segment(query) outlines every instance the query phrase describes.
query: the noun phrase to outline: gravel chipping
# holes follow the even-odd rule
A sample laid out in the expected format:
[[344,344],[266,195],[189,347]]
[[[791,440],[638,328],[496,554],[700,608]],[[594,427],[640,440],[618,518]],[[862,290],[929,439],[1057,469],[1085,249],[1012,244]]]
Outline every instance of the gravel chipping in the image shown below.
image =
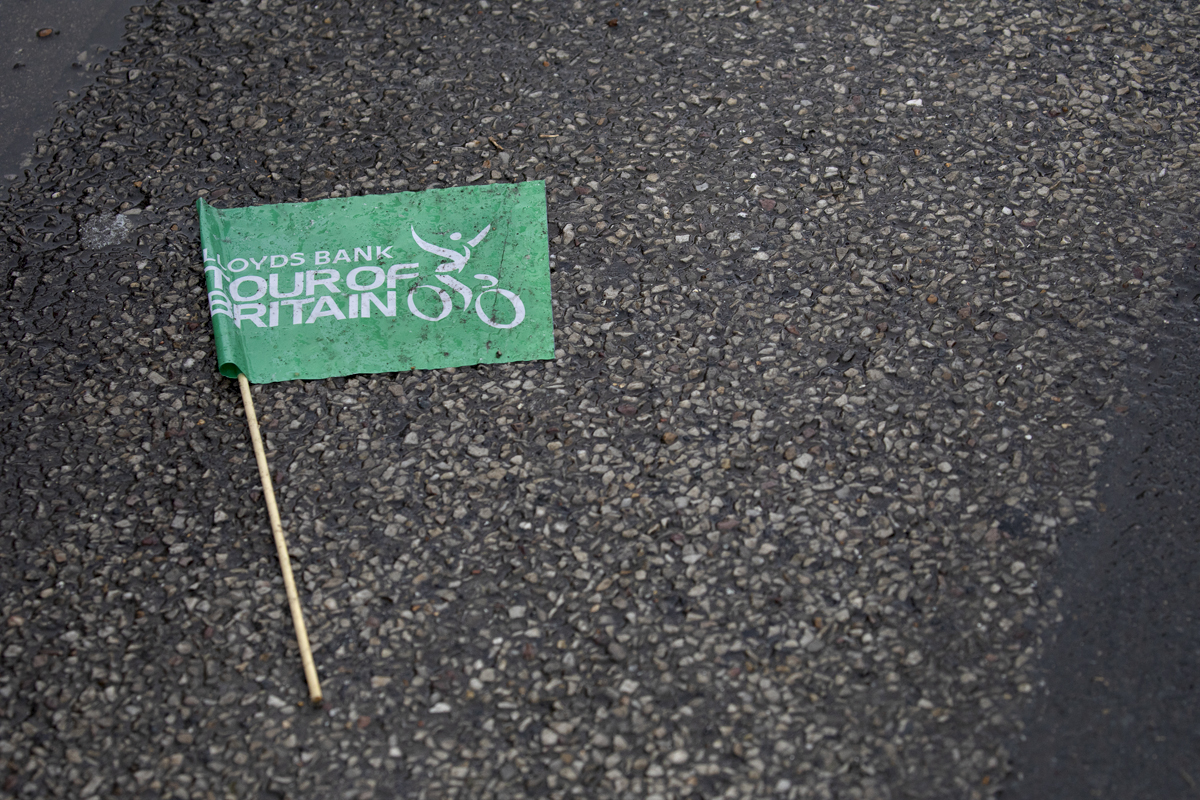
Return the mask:
[[[986,798],[1008,786],[1044,632],[1058,621],[1060,591],[1044,581],[1061,542],[1099,503],[1094,477],[1113,416],[1129,406],[1124,365],[1149,347],[1174,273],[1197,264],[1200,10],[1196,2],[891,2],[879,4],[576,2],[213,1],[141,6],[95,85],[63,104],[25,172],[0,199],[6,277],[0,307],[0,486],[0,794],[13,797],[136,798]],[[236,385],[216,374],[193,203],[198,195],[222,207],[520,180],[547,181],[558,357],[553,361],[274,384],[254,390],[327,702],[309,709]]]

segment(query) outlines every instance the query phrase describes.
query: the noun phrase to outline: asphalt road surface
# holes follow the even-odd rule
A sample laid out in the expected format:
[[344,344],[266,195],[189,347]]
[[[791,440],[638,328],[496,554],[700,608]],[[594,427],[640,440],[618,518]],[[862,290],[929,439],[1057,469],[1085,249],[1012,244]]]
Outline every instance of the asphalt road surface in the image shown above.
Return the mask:
[[[0,600],[0,794],[13,797],[144,798],[985,798],[1200,796],[1200,730],[1197,726],[1196,332],[1200,10],[1193,4],[1083,2],[800,4],[262,2],[139,6],[84,92],[59,104],[0,203],[4,249]],[[547,183],[557,354],[552,361],[273,384],[254,390],[327,701],[309,708],[236,385],[215,372],[194,205],[197,196],[223,207],[522,180]]]

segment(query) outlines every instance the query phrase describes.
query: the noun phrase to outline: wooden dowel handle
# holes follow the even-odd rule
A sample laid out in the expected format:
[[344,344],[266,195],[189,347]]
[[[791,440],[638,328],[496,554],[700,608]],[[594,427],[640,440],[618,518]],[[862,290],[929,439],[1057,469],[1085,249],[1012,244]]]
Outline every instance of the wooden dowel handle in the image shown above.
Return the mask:
[[243,400],[252,442],[283,579],[311,700],[315,704],[321,703],[323,697],[309,641],[277,505],[276,499],[250,391],[249,381],[244,374],[238,374],[238,380]]

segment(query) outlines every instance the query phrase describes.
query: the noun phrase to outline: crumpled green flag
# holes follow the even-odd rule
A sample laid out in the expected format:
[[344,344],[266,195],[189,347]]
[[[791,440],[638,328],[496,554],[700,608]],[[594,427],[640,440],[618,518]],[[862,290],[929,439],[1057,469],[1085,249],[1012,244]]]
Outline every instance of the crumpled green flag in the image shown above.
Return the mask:
[[230,378],[243,372],[254,383],[554,358],[545,186],[541,181],[334,199],[223,210],[197,201],[205,272],[220,373]]

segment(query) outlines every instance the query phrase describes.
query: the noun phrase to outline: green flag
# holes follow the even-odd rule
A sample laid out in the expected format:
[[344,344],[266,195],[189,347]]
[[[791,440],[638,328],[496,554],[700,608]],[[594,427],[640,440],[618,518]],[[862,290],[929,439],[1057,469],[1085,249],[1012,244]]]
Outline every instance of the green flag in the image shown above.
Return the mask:
[[198,200],[205,272],[219,368],[228,378],[242,373],[255,383],[553,358],[553,324],[550,292],[545,189],[543,182],[525,182],[220,210]]

